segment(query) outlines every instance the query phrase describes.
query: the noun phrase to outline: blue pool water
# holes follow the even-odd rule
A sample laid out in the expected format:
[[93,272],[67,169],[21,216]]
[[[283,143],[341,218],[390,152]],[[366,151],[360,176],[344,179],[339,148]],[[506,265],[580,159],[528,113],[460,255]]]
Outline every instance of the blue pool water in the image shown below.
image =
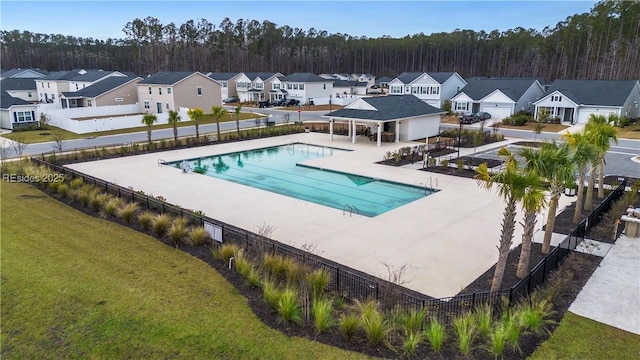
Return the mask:
[[[353,208],[353,212],[370,217],[376,216],[431,194],[432,192],[421,187],[379,180],[363,176],[324,170],[300,164],[299,163],[309,160],[349,152],[345,150],[298,143],[187,160],[191,169],[209,176],[237,183],[342,210]],[[180,167],[182,160],[170,163],[176,167]]]

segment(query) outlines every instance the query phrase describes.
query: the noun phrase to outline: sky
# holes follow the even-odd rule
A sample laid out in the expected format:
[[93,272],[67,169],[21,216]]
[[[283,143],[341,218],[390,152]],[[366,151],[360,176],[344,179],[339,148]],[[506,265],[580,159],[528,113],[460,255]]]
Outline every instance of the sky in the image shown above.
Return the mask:
[[268,20],[279,26],[287,25],[293,28],[324,30],[330,33],[340,33],[355,36],[380,37],[386,35],[396,38],[422,33],[451,32],[456,29],[482,30],[489,32],[496,29],[502,31],[519,27],[542,30],[547,26],[553,27],[571,15],[587,12],[598,2],[585,0],[491,1],[428,1],[309,1],[305,0],[231,1],[169,1],[163,0],[139,1],[61,1],[0,0],[0,30],[26,30],[36,33],[59,34],[100,39],[115,38],[126,38],[122,30],[126,23],[136,18],[155,17],[164,25],[173,22],[178,26],[188,20],[206,19],[217,27],[226,16],[234,23],[239,19],[264,21]]

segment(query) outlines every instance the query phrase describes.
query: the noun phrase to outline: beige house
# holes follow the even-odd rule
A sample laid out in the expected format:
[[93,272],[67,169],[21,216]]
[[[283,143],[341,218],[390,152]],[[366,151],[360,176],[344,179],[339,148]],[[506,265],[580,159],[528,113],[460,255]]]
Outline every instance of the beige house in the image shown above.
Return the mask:
[[159,114],[174,110],[178,111],[182,108],[190,109],[198,107],[208,113],[213,105],[222,105],[221,96],[221,87],[220,83],[205,75],[197,71],[195,72],[158,72],[137,83],[137,94],[141,113],[148,113]]
[[69,108],[84,107],[92,107],[114,105],[134,104],[138,102],[137,92],[137,88],[136,84],[143,79],[140,77],[109,77],[94,84],[74,92],[62,92],[61,99],[67,103]]

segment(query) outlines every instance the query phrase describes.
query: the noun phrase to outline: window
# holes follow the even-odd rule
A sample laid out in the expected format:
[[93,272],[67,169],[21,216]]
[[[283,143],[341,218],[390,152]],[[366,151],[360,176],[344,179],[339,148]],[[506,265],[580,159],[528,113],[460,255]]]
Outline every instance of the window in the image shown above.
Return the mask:
[[150,102],[147,100],[145,100],[144,103],[144,108],[146,109],[150,109]]
[[299,84],[299,88],[300,90],[304,90],[304,84]]
[[42,82],[40,83],[42,88],[44,88],[44,82]]
[[551,95],[551,101],[554,102],[558,102],[562,101],[562,96],[557,95],[553,95],[552,97]]
[[55,94],[51,94],[52,101],[53,100],[55,100]]
[[166,106],[166,110],[169,110],[169,104],[167,101]]
[[200,96],[202,95],[202,87],[198,86],[197,89],[197,95]]
[[39,93],[39,98],[42,98],[43,97],[42,93]]
[[172,94],[172,88],[167,88],[167,94]]
[[92,101],[93,100],[89,99],[87,101],[87,106],[90,107],[92,106]]
[[31,98],[32,96],[32,92],[30,91],[28,91],[28,97]]
[[441,89],[438,87],[430,87],[429,90],[429,94],[438,95],[439,95],[439,91]]
[[47,88],[50,88],[50,84],[51,83],[47,82]]
[[298,90],[298,85],[296,82],[294,85],[293,83],[293,88],[294,90]]
[[20,111],[22,112],[18,112],[14,113],[14,122],[29,122],[33,121],[33,115],[31,111]]
[[456,110],[464,111],[468,110],[468,103],[464,102],[457,102],[456,105]]
[[287,86],[287,90],[291,90],[292,88],[292,84],[291,83],[287,83],[286,86]]
[[162,95],[162,88],[160,87],[158,88],[159,92],[159,95]]
[[277,90],[280,89],[280,85],[282,84],[278,83],[272,83],[272,88],[273,90]]
[[221,87],[223,88],[227,88],[228,86],[228,82],[226,81],[222,81],[221,83]]
[[152,88],[150,87],[148,87],[148,94],[152,94]]
[[255,88],[261,90],[263,89],[263,83],[255,83]]
[[323,89],[326,90],[326,84],[323,84]]
[[391,86],[390,90],[391,94],[401,94],[402,92],[402,86]]

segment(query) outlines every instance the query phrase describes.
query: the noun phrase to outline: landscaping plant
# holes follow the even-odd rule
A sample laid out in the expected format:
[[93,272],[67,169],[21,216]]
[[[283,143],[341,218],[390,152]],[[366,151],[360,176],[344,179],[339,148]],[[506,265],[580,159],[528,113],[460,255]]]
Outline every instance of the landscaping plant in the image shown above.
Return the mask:
[[133,220],[135,216],[139,209],[139,205],[137,203],[133,202],[128,202],[130,203],[123,204],[120,208],[117,213],[117,215],[121,220],[127,224],[130,224]]
[[360,326],[360,317],[356,314],[348,312],[342,314],[339,320],[339,324],[340,332],[343,337],[345,341],[349,342],[353,338]]
[[153,218],[152,225],[152,231],[155,236],[160,238],[164,236],[167,232],[171,224],[171,219],[169,215],[165,214],[158,214]]
[[189,231],[189,235],[188,237],[190,244],[195,246],[199,246],[205,243],[209,237],[209,235],[205,228],[201,226],[196,226],[198,227],[194,227]]
[[472,313],[468,313],[458,317],[454,319],[453,324],[454,334],[455,332],[457,346],[460,353],[466,357],[469,356],[473,348],[473,343],[476,333],[476,328],[475,321],[474,317]]
[[334,326],[336,322],[333,313],[333,301],[330,299],[323,299],[318,297],[313,300],[312,305],[312,310],[314,322],[314,326],[317,333],[321,333],[329,329]]
[[286,322],[293,322],[298,324],[302,323],[301,311],[300,304],[298,300],[298,295],[295,290],[288,288],[281,292],[277,305],[276,309],[282,320]]
[[429,342],[433,351],[437,353],[441,350],[444,343],[446,339],[446,330],[445,326],[440,323],[436,317],[432,317],[427,327],[424,332],[424,336]]
[[154,214],[150,211],[146,210],[139,215],[138,218],[139,223],[142,229],[146,231],[150,230],[153,223],[155,214]]

